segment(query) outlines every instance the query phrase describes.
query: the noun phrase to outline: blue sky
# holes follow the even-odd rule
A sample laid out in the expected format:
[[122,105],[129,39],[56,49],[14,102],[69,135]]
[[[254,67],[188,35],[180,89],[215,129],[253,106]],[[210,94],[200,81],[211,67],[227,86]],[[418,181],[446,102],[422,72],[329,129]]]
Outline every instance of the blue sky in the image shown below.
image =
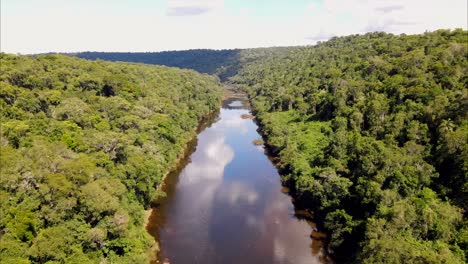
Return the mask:
[[1,0],[1,52],[20,53],[95,51],[152,51],[209,48],[217,49],[299,45],[310,45],[331,37],[375,31],[383,31],[395,33],[420,33],[441,28],[467,28],[467,0],[255,0]]

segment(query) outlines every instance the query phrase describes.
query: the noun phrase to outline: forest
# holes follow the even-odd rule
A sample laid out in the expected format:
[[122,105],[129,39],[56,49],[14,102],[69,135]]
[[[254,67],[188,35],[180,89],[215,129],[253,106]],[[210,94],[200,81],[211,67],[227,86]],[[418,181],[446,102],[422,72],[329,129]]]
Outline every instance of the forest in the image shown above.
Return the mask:
[[[206,51],[216,69],[203,67],[197,64],[204,50],[155,54],[149,56],[165,57],[154,62],[215,74],[223,81],[247,91],[267,145],[281,161],[278,165],[285,185],[289,186],[301,205],[311,211],[328,234],[328,249],[338,262],[379,263],[463,263],[468,261],[468,193],[468,31],[460,30],[440,30],[417,35],[396,35],[379,32],[335,38],[314,46],[252,49],[229,51]],[[77,55],[119,60],[140,61],[131,54],[107,53],[107,57],[93,53]],[[178,65],[170,64],[172,59]]]
[[311,211],[328,234],[329,251],[339,263],[466,263],[468,254],[468,223],[466,219],[468,201],[468,32],[461,30],[441,30],[418,35],[397,35],[382,33],[336,37],[312,47],[296,47],[243,65],[238,74],[230,79],[232,83],[248,91],[258,121],[268,144],[281,161],[278,166],[283,175],[282,181],[290,187],[303,206]]
[[[70,54],[81,58],[92,60],[96,60],[98,59],[112,61],[121,61],[138,62],[148,64],[164,65],[166,66],[192,69],[202,73],[213,74],[220,76],[223,76],[226,70],[225,65],[229,64],[239,66],[239,63],[233,63],[237,61],[239,50],[221,50],[219,51],[203,49],[198,50],[175,51],[138,53],[112,52],[86,52]],[[229,75],[233,75],[230,70]]]
[[289,47],[276,47],[274,48],[240,49],[226,50],[217,50],[199,49],[180,51],[146,52],[91,52],[65,53],[65,55],[75,56],[81,58],[91,60],[105,60],[112,61],[135,62],[149,64],[162,65],[181,68],[192,69],[199,72],[217,76],[223,82],[228,81],[229,78],[237,74],[243,66],[249,63],[268,57],[273,54],[289,51]]
[[164,195],[155,188],[183,154],[186,144],[196,135],[195,131],[201,119],[218,109],[221,103],[222,88],[214,77],[188,70],[140,64],[91,61],[59,55],[24,56],[0,53],[0,103],[1,107],[0,160],[0,262],[5,264],[44,263],[149,263],[150,249],[155,243],[145,229],[145,210],[158,195]]
[[[282,182],[291,189],[297,205],[311,212],[322,230],[326,230],[328,250],[337,263],[468,263],[468,48],[468,30],[437,30],[417,35],[397,35],[379,32],[333,38],[313,46],[227,50],[197,50],[154,53],[111,53],[89,52],[58,55],[22,56],[1,54],[0,95],[2,129],[0,138],[2,175],[0,189],[1,216],[0,258],[3,263],[90,263],[105,259],[111,263],[147,263],[147,251],[153,242],[143,228],[143,211],[159,193],[155,188],[183,151],[200,119],[219,108],[222,89],[219,80],[247,92],[267,147],[280,161],[277,165],[282,175]],[[122,62],[106,62],[102,60],[137,62],[172,66],[189,70]]]

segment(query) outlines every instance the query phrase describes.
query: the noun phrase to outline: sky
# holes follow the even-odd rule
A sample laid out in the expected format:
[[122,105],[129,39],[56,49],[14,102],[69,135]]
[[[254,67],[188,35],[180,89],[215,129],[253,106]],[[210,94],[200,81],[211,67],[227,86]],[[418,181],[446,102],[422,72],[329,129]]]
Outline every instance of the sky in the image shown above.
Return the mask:
[[440,29],[467,28],[467,0],[260,0],[1,0],[1,35],[0,48],[1,52],[27,54],[49,52],[110,51],[128,51],[137,52],[207,48],[214,49],[223,49],[302,45],[312,45],[319,41],[323,41],[332,37],[376,31],[383,31],[398,34],[404,33],[411,34]]

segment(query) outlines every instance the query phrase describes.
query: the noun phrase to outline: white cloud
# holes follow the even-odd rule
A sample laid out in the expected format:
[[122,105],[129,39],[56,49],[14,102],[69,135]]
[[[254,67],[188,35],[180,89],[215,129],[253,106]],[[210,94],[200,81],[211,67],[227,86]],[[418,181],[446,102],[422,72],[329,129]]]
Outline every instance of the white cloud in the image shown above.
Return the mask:
[[200,15],[209,12],[222,10],[224,7],[224,0],[168,0],[168,7],[167,14],[171,16],[185,16]]
[[[258,4],[242,6],[234,10],[228,9],[227,0],[181,0],[137,1],[129,3],[125,1],[116,1],[110,6],[104,2],[92,1],[87,2],[48,0],[25,2],[21,0],[3,0],[1,14],[1,50],[7,52],[34,53],[56,51],[152,51],[204,48],[241,48],[314,44],[317,40],[324,40],[334,36],[346,35],[378,30],[396,33],[420,33],[441,28],[467,28],[467,0],[325,0],[321,2],[314,1],[300,13],[269,16],[255,17],[255,8],[261,8]],[[144,7],[142,3],[151,3]]]
[[344,1],[336,0],[325,0],[322,5],[315,2],[311,3],[306,14],[304,15],[302,23],[310,25],[314,25],[306,37],[307,40],[313,41],[326,39],[332,36],[336,36],[363,33],[371,31],[384,31],[398,34],[403,33],[421,33],[442,28],[467,28],[467,0],[453,0],[449,1],[433,0],[414,0],[410,1],[402,0],[348,0]]
[[404,6],[402,5],[387,5],[389,6],[384,6],[375,8],[375,10],[381,12],[386,13],[395,11],[404,9]]
[[330,32],[326,32],[322,30],[317,33],[309,36],[306,36],[306,40],[310,40],[314,42],[326,40],[331,38],[337,35],[333,34],[335,33]]

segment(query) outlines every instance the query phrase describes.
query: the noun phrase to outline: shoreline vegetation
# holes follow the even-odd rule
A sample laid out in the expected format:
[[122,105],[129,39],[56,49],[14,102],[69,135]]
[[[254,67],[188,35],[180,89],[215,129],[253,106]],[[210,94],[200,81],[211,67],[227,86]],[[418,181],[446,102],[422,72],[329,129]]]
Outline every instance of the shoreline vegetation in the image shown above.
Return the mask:
[[166,186],[166,181],[169,180],[168,177],[175,177],[186,164],[186,161],[193,152],[196,145],[197,137],[207,126],[209,126],[214,119],[219,113],[219,107],[222,107],[220,102],[218,109],[208,114],[200,119],[197,127],[194,128],[194,133],[192,137],[185,145],[183,150],[172,164],[172,166],[162,178],[156,189],[157,196],[154,197],[150,205],[149,209],[145,210],[144,223],[143,227],[154,239],[154,245],[151,247],[149,255],[150,259],[150,263],[160,263],[158,256],[160,248],[158,237],[156,236],[157,228],[153,226],[152,219],[156,213],[159,204],[164,202],[166,195],[164,189]]
[[174,166],[174,162],[185,149],[185,144],[193,138],[198,124],[205,116],[219,108],[223,89],[215,78],[188,70],[129,63],[97,62],[57,55],[26,56],[2,54],[0,58],[2,63],[0,74],[1,87],[0,94],[2,128],[0,138],[2,176],[0,189],[1,215],[0,257],[3,263],[43,263],[47,262],[70,263],[148,263],[155,242],[143,227],[146,221],[144,208],[148,208],[154,198],[162,194],[155,187],[160,183],[163,176]]
[[154,252],[151,252],[151,263],[161,263],[158,256],[159,250],[159,242],[156,234],[158,231],[158,227],[152,221],[157,220],[153,218],[159,217],[157,211],[159,206],[158,205],[165,202],[164,188],[166,187],[166,181],[174,179],[167,179],[170,177],[177,177],[181,170],[186,166],[190,156],[195,150],[196,147],[197,137],[202,131],[211,125],[219,114],[219,110],[223,104],[227,101],[238,99],[246,100],[247,94],[239,91],[238,89],[225,85],[221,102],[216,110],[201,118],[198,125],[194,130],[195,134],[191,140],[187,142],[183,152],[173,164],[174,165],[168,173],[162,178],[161,183],[157,187],[158,193],[164,193],[154,198],[150,209],[146,210],[145,221],[145,228],[152,236],[155,240]]
[[288,51],[246,64],[230,81],[247,92],[267,147],[275,157],[284,182],[302,208],[313,213],[315,219],[327,233],[328,251],[337,263],[357,262],[362,263],[465,263],[468,256],[468,224],[466,220],[468,183],[466,165],[468,159],[466,106],[468,78],[468,32],[461,30],[441,30],[420,35],[400,35],[377,33],[336,38],[312,47],[292,48]]

